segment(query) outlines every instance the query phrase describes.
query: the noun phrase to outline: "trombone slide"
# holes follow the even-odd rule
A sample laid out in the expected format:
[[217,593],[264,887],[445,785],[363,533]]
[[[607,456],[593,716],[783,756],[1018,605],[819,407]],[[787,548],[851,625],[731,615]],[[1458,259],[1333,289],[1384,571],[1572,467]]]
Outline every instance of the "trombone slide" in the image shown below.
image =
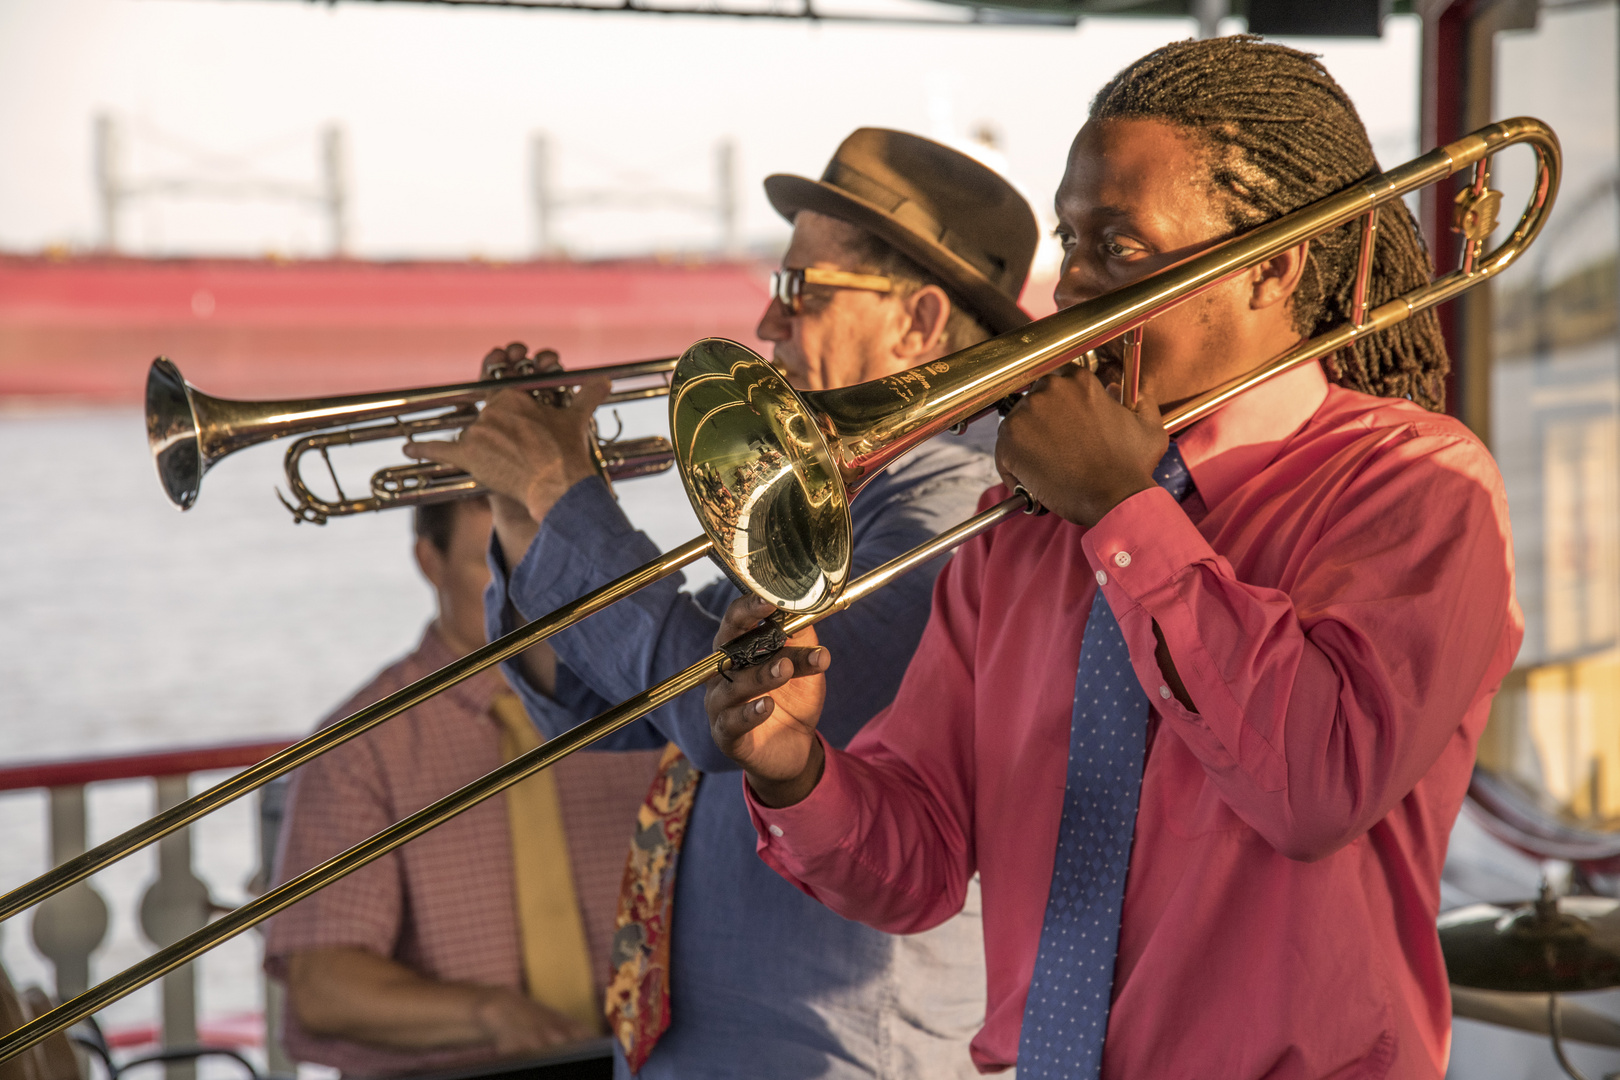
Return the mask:
[[[324,887],[563,758],[615,732],[721,672],[747,665],[734,657],[749,647],[748,634],[673,676],[518,757],[295,878],[275,888],[24,1025],[0,1037],[0,1062],[8,1059],[55,1032],[71,1026]],[[771,638],[784,637],[816,623],[912,569],[948,551],[1031,505],[1023,495],[1015,495],[854,581],[835,602],[817,612],[792,615],[779,624],[768,624],[752,634]]]

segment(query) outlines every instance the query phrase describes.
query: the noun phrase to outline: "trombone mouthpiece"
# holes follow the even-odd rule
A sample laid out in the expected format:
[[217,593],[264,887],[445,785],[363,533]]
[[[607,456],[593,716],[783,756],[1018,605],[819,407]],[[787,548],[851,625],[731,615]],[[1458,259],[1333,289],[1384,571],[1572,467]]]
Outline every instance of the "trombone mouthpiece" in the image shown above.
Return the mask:
[[198,439],[198,428],[190,397],[190,390],[177,367],[167,357],[158,357],[150,366],[146,388],[146,416],[149,444],[160,481],[168,497],[181,510],[189,509],[195,501],[205,467]]

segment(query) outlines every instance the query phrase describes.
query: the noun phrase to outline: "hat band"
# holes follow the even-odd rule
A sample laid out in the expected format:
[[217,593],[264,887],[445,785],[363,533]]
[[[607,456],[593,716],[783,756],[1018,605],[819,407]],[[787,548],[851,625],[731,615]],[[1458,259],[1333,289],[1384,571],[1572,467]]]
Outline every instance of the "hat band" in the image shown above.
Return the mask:
[[910,231],[927,238],[969,264],[993,285],[995,272],[986,259],[961,251],[951,243],[956,238],[941,222],[915,201],[835,158],[823,174],[822,181],[876,206]]

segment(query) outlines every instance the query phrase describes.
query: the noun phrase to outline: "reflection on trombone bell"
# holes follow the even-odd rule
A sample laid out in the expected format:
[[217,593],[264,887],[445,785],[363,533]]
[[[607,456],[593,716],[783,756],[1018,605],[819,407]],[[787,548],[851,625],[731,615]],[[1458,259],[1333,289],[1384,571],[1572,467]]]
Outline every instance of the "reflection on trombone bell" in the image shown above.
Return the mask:
[[[1164,414],[1164,428],[1173,433],[1205,417],[1241,393],[1454,297],[1512,266],[1540,233],[1557,192],[1561,158],[1556,135],[1537,119],[1517,118],[1493,125],[1236,237],[1158,273],[930,364],[930,382],[921,387],[890,377],[835,390],[798,394],[767,361],[734,342],[711,338],[693,345],[675,368],[668,392],[680,473],[706,534],[504,637],[0,897],[1,921],[348,740],[707,554],[785,612],[669,678],[500,767],[0,1038],[0,1061],[5,1061],[521,780],[624,727],[715,676],[771,655],[792,635],[1035,504],[1019,493],[853,581],[849,498],[887,465],[920,442],[961,423],[1105,342],[1135,330],[1170,309],[1336,227],[1362,221],[1362,246],[1351,318]],[[1466,239],[1461,267],[1374,308],[1365,301],[1379,208],[1473,166],[1475,193],[1483,192],[1491,155],[1518,143],[1534,150],[1538,170],[1526,208],[1507,240],[1487,250],[1490,231],[1464,200],[1457,222]],[[153,430],[160,472],[177,503],[188,506],[209,456],[196,419]],[[313,418],[296,414],[244,424],[261,442]],[[486,382],[447,389],[467,396],[440,406],[474,400],[497,388]],[[1126,348],[1126,401],[1136,384],[1134,348]],[[171,395],[186,405],[186,387],[170,364]],[[287,405],[226,402],[220,408],[270,411]],[[376,397],[330,402],[379,410]],[[235,449],[224,430],[215,458]],[[389,403],[368,418],[391,415],[404,406]]]
[[[484,491],[469,475],[453,467],[420,461],[384,468],[371,477],[368,496],[346,496],[328,452],[330,447],[461,430],[478,418],[478,404],[500,390],[518,388],[537,393],[565,392],[584,376],[608,378],[614,386],[604,405],[667,395],[668,378],[678,359],[673,357],[567,372],[536,372],[532,367],[501,378],[377,393],[276,401],[241,401],[212,397],[185,381],[174,362],[161,356],[150,365],[146,393],[146,416],[149,442],[161,483],[172,502],[184,511],[195,502],[203,475],[218,461],[240,449],[288,436],[300,436],[286,450],[285,473],[291,497],[280,496],[296,520],[322,524],[330,517],[445,501]],[[670,441],[657,435],[621,440],[596,438],[593,447],[597,470],[605,481],[631,479],[668,470],[674,459]],[[336,491],[335,499],[324,499],[312,491],[302,476],[304,454],[318,452]]]

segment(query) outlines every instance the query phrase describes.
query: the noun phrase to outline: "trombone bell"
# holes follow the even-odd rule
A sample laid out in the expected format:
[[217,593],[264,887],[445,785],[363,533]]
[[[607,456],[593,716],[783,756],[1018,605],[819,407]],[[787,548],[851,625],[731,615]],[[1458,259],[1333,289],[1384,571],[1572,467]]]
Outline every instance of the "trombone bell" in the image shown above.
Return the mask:
[[683,485],[720,561],[739,586],[790,612],[809,612],[825,607],[840,594],[850,578],[853,533],[845,484],[815,416],[773,365],[742,345],[725,339],[706,338],[686,350],[670,385],[670,428]]

